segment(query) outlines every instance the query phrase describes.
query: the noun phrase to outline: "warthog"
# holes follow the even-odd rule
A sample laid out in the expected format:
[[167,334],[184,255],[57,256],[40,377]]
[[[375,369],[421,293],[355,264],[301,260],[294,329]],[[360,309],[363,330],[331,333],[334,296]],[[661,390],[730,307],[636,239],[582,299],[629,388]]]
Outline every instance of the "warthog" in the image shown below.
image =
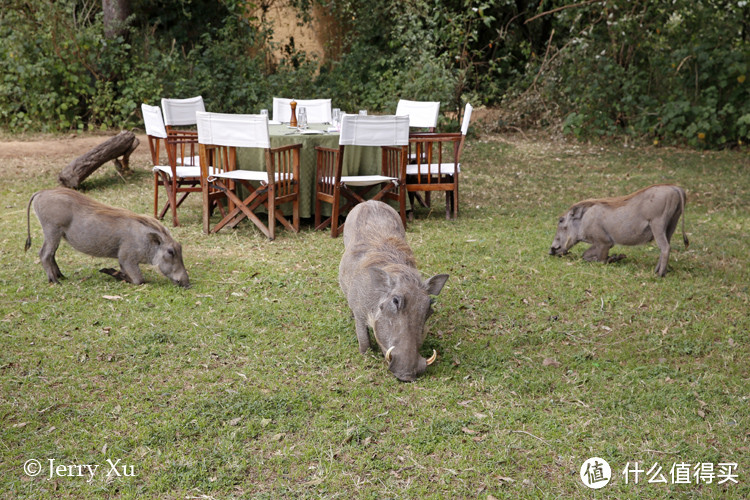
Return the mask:
[[59,283],[59,279],[64,278],[54,257],[61,238],[65,238],[74,249],[91,256],[117,258],[121,268],[121,273],[107,268],[100,271],[135,284],[142,284],[144,280],[139,267],[140,262],[155,265],[160,272],[180,286],[189,287],[189,278],[183,263],[181,245],[173,239],[167,229],[153,218],[142,216],[126,210],[108,206],[67,188],[56,188],[36,192],[31,196],[27,209],[27,238],[25,250],[31,247],[29,212],[32,205],[42,227],[45,239],[40,252],[41,263],[51,283]]
[[[686,204],[686,195],[683,189],[674,185],[659,184],[647,187],[626,196],[586,200],[576,203],[559,219],[556,235],[549,252],[551,256],[566,254],[571,247],[581,241],[592,244],[583,254],[583,258],[588,261],[613,262],[622,259],[625,255],[608,256],[608,252],[615,244],[624,245],[639,245],[655,240],[661,252],[655,271],[662,278],[666,273],[670,249],[670,241]],[[684,216],[682,222],[683,240],[686,248],[690,245],[684,230]]]
[[414,256],[405,238],[405,231],[398,213],[388,205],[379,201],[367,201],[356,206],[347,217],[343,235],[345,250],[339,269],[339,283],[355,318],[356,333],[360,351],[363,355],[370,346],[368,327],[372,329],[376,342],[389,364],[389,369],[400,381],[412,382],[436,359],[436,351],[428,360],[421,356],[419,350],[426,336],[425,322],[432,313],[432,300],[429,296],[439,294],[449,276],[445,274],[436,275],[424,281],[416,266]]

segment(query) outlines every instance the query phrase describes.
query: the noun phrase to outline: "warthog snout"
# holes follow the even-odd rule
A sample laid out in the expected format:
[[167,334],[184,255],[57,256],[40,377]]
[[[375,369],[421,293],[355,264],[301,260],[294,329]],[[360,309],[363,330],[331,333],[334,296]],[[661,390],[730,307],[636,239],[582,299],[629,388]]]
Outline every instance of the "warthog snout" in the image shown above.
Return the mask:
[[408,356],[408,353],[403,354],[398,361],[393,353],[395,346],[391,346],[385,353],[385,360],[388,364],[388,368],[399,381],[404,382],[413,382],[426,371],[427,366],[431,365],[437,358],[437,353],[434,349],[431,357],[427,359],[423,357],[419,356],[416,362],[412,361],[404,362]]
[[191,288],[191,285],[188,277],[186,273],[184,277],[185,278],[175,279],[171,280],[176,284],[182,287],[187,289]]
[[559,246],[552,246],[549,251],[549,255],[556,256],[566,255],[569,252],[563,248]]

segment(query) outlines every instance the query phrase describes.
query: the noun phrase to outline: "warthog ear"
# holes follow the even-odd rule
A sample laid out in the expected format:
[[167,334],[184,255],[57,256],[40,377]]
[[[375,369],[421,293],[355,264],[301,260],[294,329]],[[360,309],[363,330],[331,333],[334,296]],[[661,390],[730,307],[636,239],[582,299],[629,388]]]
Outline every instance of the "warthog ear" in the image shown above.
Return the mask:
[[444,285],[449,277],[449,274],[439,274],[430,278],[425,282],[427,289],[428,294],[433,295],[439,295]]
[[570,211],[571,220],[572,219],[579,219],[583,216],[586,211],[588,207],[586,206],[580,205],[573,207]]
[[163,241],[161,237],[158,233],[153,232],[149,232],[148,235],[149,239],[155,244],[159,246],[163,244]]

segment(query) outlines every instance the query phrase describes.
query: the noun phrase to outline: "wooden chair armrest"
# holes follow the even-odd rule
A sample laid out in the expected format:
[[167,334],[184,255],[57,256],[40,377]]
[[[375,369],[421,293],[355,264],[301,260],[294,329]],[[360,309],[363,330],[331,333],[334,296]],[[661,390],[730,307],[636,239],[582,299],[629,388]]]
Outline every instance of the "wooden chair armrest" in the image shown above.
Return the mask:
[[297,144],[288,145],[271,148],[270,147],[270,151],[273,153],[282,152],[290,150],[300,150],[303,146],[303,144],[299,143]]
[[461,132],[453,133],[435,132],[437,133],[426,133],[410,134],[409,138],[410,142],[448,142],[457,140],[461,140],[462,136]]

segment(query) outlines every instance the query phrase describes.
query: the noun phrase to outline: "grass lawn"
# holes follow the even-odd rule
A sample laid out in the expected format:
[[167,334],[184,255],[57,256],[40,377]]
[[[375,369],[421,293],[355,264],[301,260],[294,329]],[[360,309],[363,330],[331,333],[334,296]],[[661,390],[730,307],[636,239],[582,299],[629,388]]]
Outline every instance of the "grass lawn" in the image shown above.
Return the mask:
[[[270,243],[249,222],[209,237],[202,233],[199,197],[190,197],[180,211],[181,227],[170,229],[182,245],[193,288],[177,288],[150,266],[142,266],[148,284],[133,287],[96,271],[117,263],[82,255],[63,243],[56,258],[68,279],[58,286],[48,285],[37,255],[44,237],[32,214],[33,248],[24,255],[26,203],[34,191],[55,186],[58,172],[77,155],[0,157],[0,422],[0,489],[3,498],[687,498],[750,498],[750,272],[747,265],[750,228],[750,158],[746,150],[713,152],[572,142],[520,135],[473,137],[464,150],[459,219],[445,221],[442,195],[433,196],[433,212],[421,208],[406,233],[424,275],[451,274],[436,303],[422,355],[438,351],[437,360],[415,384],[399,383],[387,370],[382,354],[359,355],[352,317],[336,280],[343,242],[308,227],[295,236],[282,228]],[[581,198],[623,195],[653,183],[679,183],[688,193],[686,228],[692,245],[685,250],[678,227],[665,279],[653,275],[659,251],[655,245],[612,249],[628,258],[611,266],[582,261],[583,243],[561,258],[547,256],[559,215]],[[134,173],[122,179],[109,164],[85,182],[86,193],[101,201],[150,215],[153,186],[144,141],[133,160]],[[583,462],[599,456],[611,465],[611,482],[601,490],[587,489],[579,475]]]

